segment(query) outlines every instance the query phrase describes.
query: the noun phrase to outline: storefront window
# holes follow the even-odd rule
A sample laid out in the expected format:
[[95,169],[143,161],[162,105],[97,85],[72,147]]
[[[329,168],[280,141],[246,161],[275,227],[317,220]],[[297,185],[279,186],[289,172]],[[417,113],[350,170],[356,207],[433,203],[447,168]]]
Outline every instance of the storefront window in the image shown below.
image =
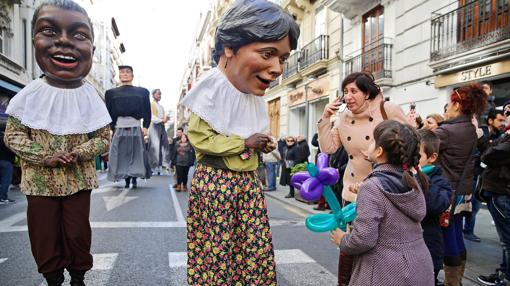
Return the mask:
[[383,43],[384,33],[384,10],[382,6],[379,6],[362,16],[363,21],[362,30],[363,35],[362,54],[362,70],[374,73],[381,72],[384,68],[384,62],[383,58],[384,54],[384,47]]

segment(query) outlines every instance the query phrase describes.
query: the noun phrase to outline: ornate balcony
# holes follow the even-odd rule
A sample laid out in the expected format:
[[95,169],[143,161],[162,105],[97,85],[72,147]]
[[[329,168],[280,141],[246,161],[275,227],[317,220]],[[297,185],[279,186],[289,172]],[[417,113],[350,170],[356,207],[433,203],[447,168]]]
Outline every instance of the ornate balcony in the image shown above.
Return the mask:
[[459,7],[452,7],[447,11],[440,9],[432,14],[431,27],[431,51],[430,58],[432,62],[469,52],[474,54],[478,48],[488,50],[510,38],[509,21],[509,2],[504,0],[488,1],[480,1],[476,0]]
[[284,85],[290,84],[297,81],[301,79],[301,75],[298,73],[299,69],[299,65],[300,53],[299,51],[295,51],[286,61],[284,71],[282,75],[282,84],[286,84]]
[[329,35],[321,35],[303,47],[300,52],[299,66],[299,70],[302,75],[305,76],[309,75],[319,70],[327,68],[327,61],[329,58]]
[[392,80],[392,52],[393,44],[391,43],[391,39],[383,38],[374,46],[370,48],[366,48],[358,52],[359,54],[353,56],[345,61],[345,71],[346,75],[355,72],[367,71],[371,72],[378,83],[383,83],[385,78],[387,80]]

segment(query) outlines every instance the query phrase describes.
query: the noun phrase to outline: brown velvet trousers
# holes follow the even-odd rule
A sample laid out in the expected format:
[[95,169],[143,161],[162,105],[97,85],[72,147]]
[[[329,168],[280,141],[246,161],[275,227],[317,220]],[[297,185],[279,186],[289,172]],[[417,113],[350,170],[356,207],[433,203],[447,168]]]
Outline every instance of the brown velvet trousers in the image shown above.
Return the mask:
[[93,263],[92,255],[90,254],[91,242],[91,229],[89,219],[91,190],[83,190],[70,196],[61,197],[27,196],[28,205],[27,212],[28,231],[31,245],[31,249],[37,265],[39,273],[45,274],[57,271],[63,268],[81,271],[91,270]]

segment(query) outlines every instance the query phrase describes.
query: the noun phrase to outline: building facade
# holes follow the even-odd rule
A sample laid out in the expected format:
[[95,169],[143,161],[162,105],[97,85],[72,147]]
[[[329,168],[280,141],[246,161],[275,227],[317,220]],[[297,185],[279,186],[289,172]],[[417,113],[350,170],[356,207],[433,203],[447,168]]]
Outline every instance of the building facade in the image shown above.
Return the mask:
[[399,104],[408,112],[411,105],[416,104],[417,113],[423,117],[432,113],[442,113],[444,104],[448,103],[448,96],[454,88],[476,81],[487,80],[495,84],[496,105],[500,105],[510,98],[507,87],[509,47],[509,27],[508,16],[509,2],[504,0],[473,1],[461,0],[388,0],[353,1],[337,0],[324,2],[332,9],[343,14],[343,49],[344,75],[357,71],[369,70],[373,73],[386,98]]

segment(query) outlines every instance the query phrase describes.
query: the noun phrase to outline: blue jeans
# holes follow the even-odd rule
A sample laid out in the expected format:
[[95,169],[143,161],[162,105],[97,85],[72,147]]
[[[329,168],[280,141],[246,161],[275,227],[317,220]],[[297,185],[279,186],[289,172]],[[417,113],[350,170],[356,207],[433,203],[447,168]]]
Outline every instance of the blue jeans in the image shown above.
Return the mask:
[[13,169],[13,165],[10,161],[0,160],[0,199],[6,199],[8,198],[7,193],[10,185],[12,181]]
[[471,199],[472,209],[472,210],[471,214],[465,217],[465,222],[463,230],[464,233],[469,234],[473,234],[474,232],[475,224],[476,220],[476,216],[479,211],[481,207],[481,203],[477,200],[476,199],[474,193],[476,185],[476,179],[473,184],[473,195]]
[[506,279],[510,279],[510,195],[506,195],[496,194],[492,193],[492,195],[488,203],[488,208],[494,221],[495,225],[500,241],[501,245],[503,249],[503,260],[501,266],[502,270],[505,274]]
[[276,171],[278,164],[277,162],[267,162],[269,163],[265,163],[266,169],[266,174],[268,186],[268,190],[276,190]]

